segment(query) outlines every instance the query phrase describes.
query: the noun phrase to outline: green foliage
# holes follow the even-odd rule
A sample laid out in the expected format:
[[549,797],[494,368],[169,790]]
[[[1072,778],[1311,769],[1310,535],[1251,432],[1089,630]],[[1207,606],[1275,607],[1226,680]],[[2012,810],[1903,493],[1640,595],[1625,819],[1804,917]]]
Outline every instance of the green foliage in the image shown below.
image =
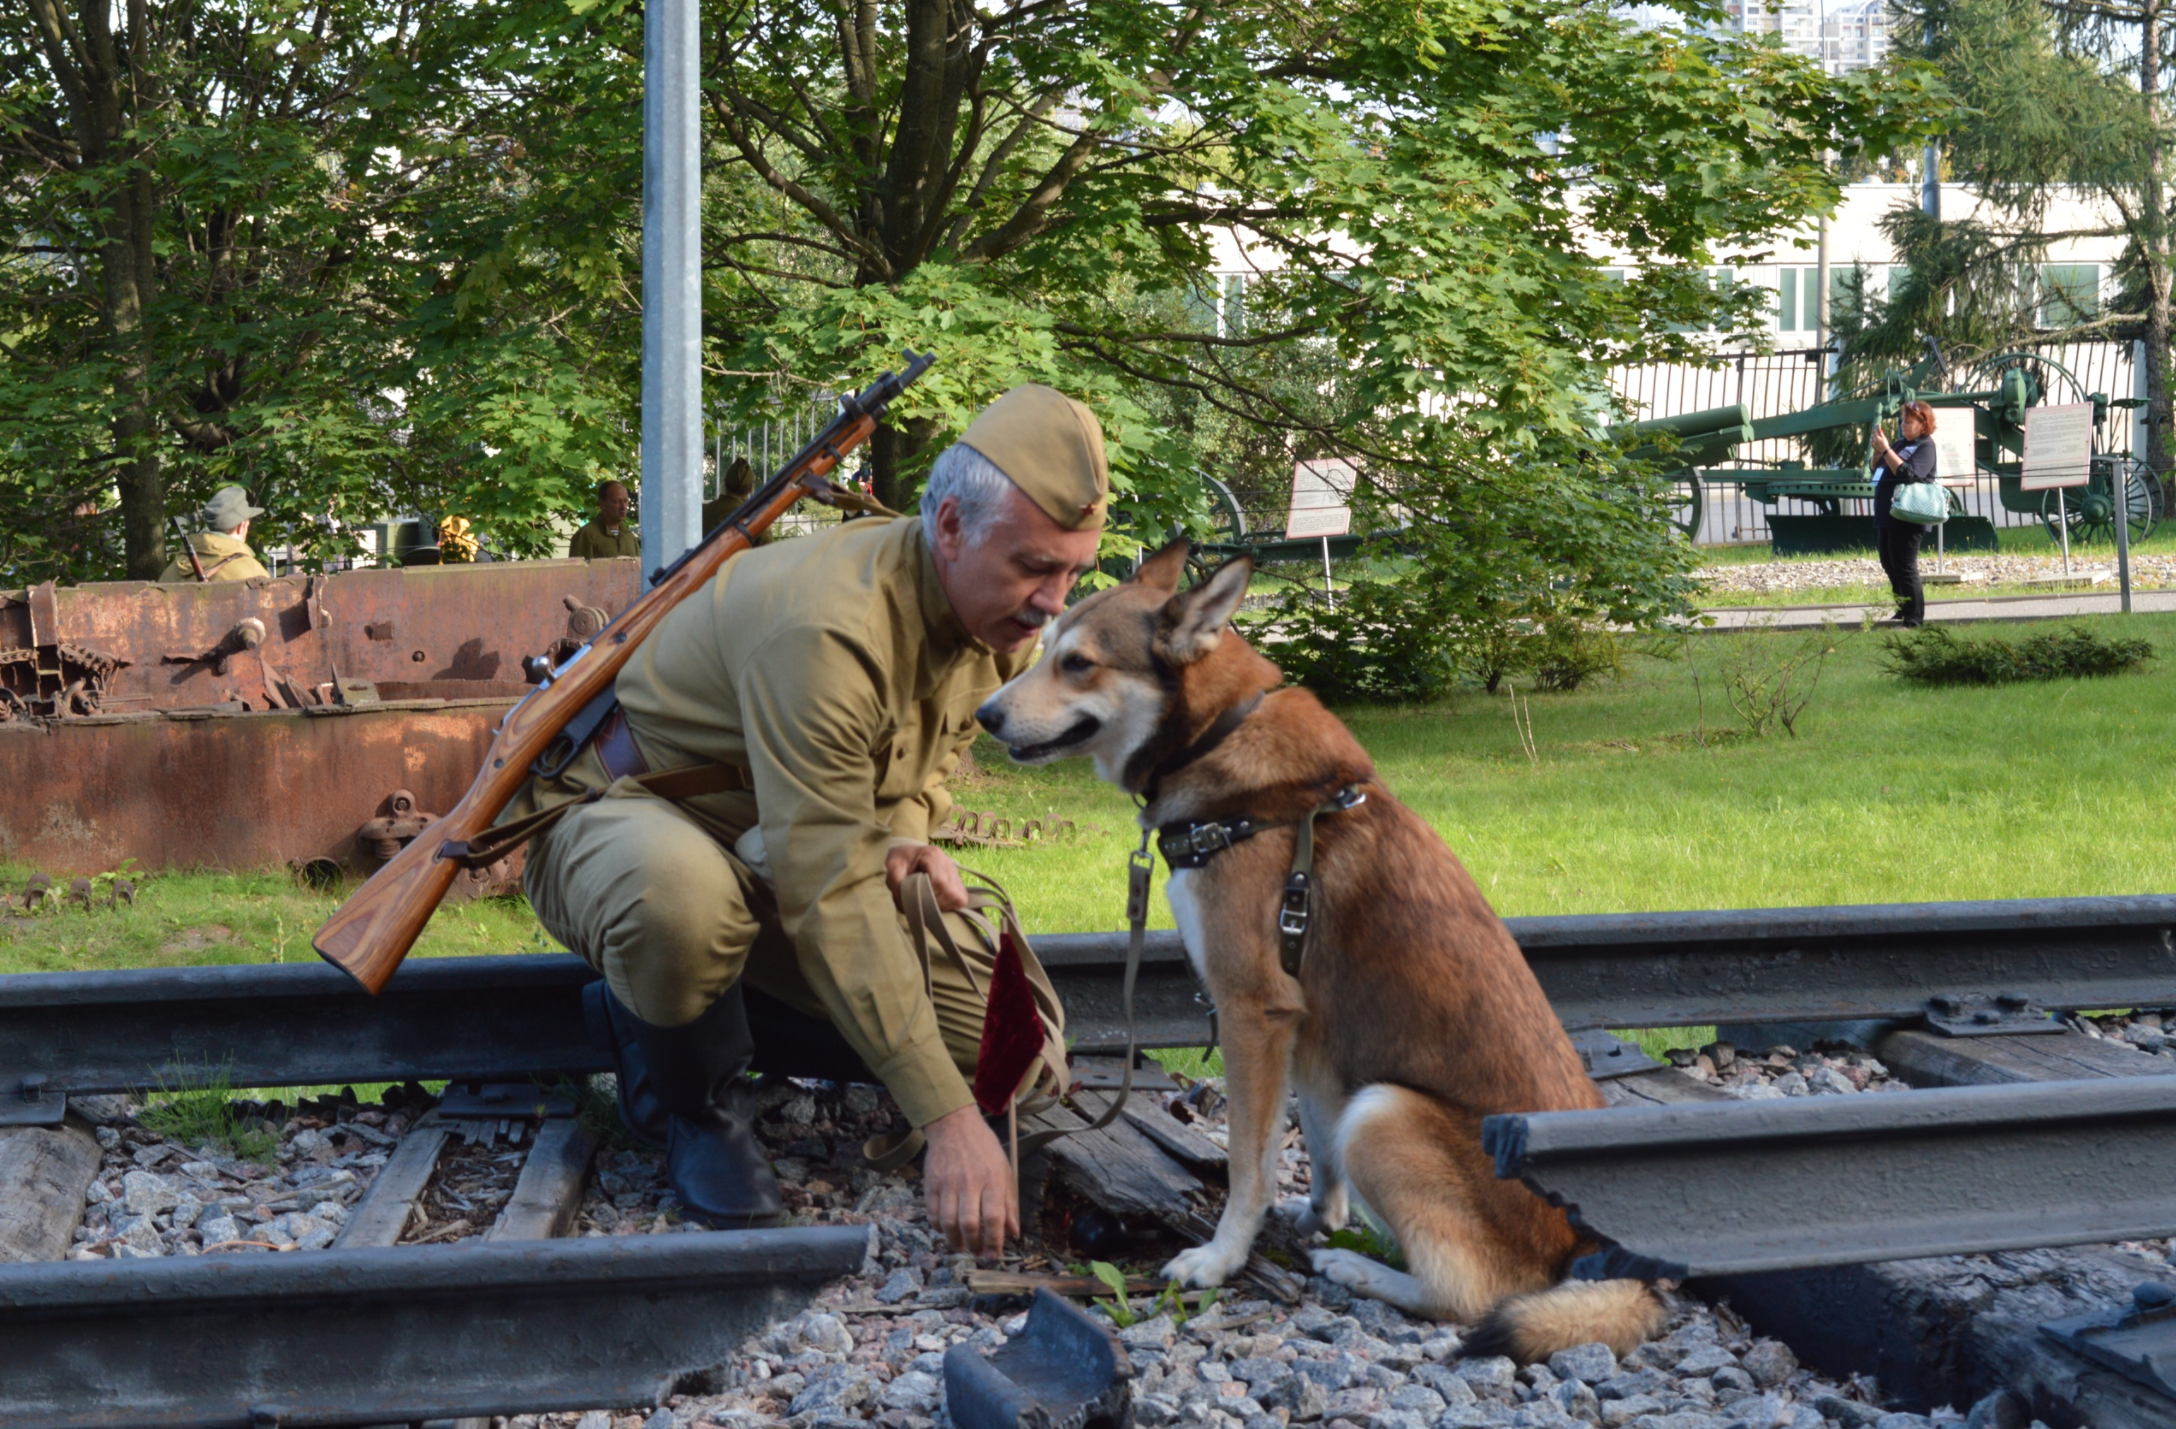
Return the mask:
[[193,1147],[215,1146],[234,1156],[269,1163],[279,1143],[276,1134],[243,1115],[233,1097],[229,1066],[179,1076],[171,1086],[162,1077],[155,1091],[140,1094],[144,1105],[137,1119],[146,1129]]
[[1608,628],[1570,619],[1546,620],[1539,633],[1530,638],[1530,658],[1537,685],[1544,690],[1565,693],[1576,689],[1591,678],[1604,675],[1621,680],[1625,669],[1623,654],[1617,633]]
[[1283,595],[1276,610],[1273,642],[1264,647],[1291,681],[1304,686],[1329,703],[1414,703],[1435,699],[1449,687],[1455,675],[1450,644],[1424,589],[1414,581],[1363,581],[1340,592],[1334,609],[1313,593],[1296,587]]
[[1137,1317],[1130,1304],[1126,1276],[1115,1266],[1105,1261],[1090,1261],[1089,1272],[1111,1290],[1111,1299],[1096,1301],[1107,1310],[1116,1325],[1122,1329],[1129,1328],[1136,1323]]
[[1938,625],[1889,636],[1883,640],[1884,668],[1901,678],[1922,685],[1984,685],[2108,676],[2131,670],[2156,657],[2153,642],[2143,637],[2108,636],[2081,625],[2066,625],[2036,631],[2014,642],[1995,634],[1968,638]]
[[[0,256],[0,306],[9,361],[0,365],[0,584],[47,578],[149,574],[163,515],[188,513],[216,486],[239,481],[269,510],[250,533],[257,546],[295,541],[319,557],[352,548],[341,526],[412,510],[466,515],[497,549],[536,554],[549,538],[548,516],[586,506],[594,477],[623,470],[632,448],[639,106],[603,97],[637,89],[640,66],[557,0],[477,7],[450,0],[157,0],[69,20],[56,0],[0,10],[0,225],[14,241]],[[98,64],[119,64],[116,116],[70,98]],[[71,42],[46,42],[52,7]]]

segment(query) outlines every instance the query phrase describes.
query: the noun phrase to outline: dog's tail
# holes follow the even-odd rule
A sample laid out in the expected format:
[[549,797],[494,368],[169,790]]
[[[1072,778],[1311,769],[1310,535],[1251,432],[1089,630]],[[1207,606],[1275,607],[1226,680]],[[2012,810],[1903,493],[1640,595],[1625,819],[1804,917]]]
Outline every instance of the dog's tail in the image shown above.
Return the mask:
[[1667,1312],[1647,1282],[1623,1279],[1604,1281],[1567,1281],[1545,1290],[1508,1297],[1493,1308],[1464,1343],[1463,1354],[1474,1357],[1507,1356],[1522,1364],[1544,1360],[1561,1349],[1594,1342],[1606,1343],[1620,1358],[1661,1330]]

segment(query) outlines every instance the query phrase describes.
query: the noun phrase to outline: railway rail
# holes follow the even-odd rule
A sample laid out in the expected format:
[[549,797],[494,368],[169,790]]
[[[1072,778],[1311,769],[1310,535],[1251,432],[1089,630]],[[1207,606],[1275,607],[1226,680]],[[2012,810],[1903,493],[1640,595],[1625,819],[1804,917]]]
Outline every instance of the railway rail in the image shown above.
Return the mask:
[[[533,1084],[606,1066],[584,1031],[579,991],[595,974],[569,956],[412,960],[379,998],[363,998],[338,971],[313,965],[220,967],[0,978],[0,1125],[56,1124],[69,1100],[215,1072],[238,1088],[443,1078],[460,1085],[397,1148],[333,1249],[298,1256],[0,1265],[0,1420],[28,1425],[373,1424],[641,1401],[717,1363],[748,1329],[864,1261],[867,1230],[838,1228],[556,1241],[580,1197],[591,1143]],[[1788,1272],[1860,1262],[2176,1234],[2176,1079],[2176,1059],[2104,1051],[2055,1016],[2085,1008],[2176,1005],[2176,898],[2160,896],[1510,920],[1512,929],[1566,1027],[1812,1025],[1871,1047],[1919,1086],[1982,1085],[1888,1096],[1741,1102],[1633,1054],[1622,1076],[1593,1054],[1615,1110],[1496,1118],[1488,1132],[1500,1169],[1566,1204],[1602,1247],[1582,1274],[1701,1274],[1789,1320]],[[447,1138],[495,1122],[501,1130],[533,1120],[528,1164],[501,1220],[479,1245],[393,1245]],[[1082,1052],[1121,1047],[1122,936],[1087,933],[1037,938]],[[1136,998],[1143,1046],[1200,1045],[1208,1014],[1174,935],[1151,938]],[[1745,1195],[1752,1182],[1810,1190]]]

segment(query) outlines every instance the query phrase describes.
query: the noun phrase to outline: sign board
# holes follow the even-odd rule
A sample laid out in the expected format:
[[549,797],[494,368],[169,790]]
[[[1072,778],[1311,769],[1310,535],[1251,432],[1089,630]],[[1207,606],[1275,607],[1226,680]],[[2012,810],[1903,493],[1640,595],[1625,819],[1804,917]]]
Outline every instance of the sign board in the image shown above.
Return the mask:
[[1350,500],[1358,479],[1357,466],[1347,458],[1334,458],[1296,462],[1285,534],[1288,539],[1339,537],[1348,534],[1351,528]]
[[1936,479],[1943,484],[1972,485],[1977,471],[1974,437],[1974,408],[1946,408],[1937,410],[1937,426],[1933,436],[1937,452]]
[[2041,406],[2028,409],[2025,415],[2025,435],[2020,491],[2029,491],[2086,485],[2089,480],[2094,433],[2093,406],[2090,402]]

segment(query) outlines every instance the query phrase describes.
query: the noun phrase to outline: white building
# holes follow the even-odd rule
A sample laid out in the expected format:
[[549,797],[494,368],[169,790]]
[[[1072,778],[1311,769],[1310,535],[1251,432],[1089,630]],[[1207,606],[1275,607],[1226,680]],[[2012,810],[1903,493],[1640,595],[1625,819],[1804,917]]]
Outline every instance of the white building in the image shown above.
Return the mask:
[[1832,75],[1877,66],[1889,51],[1889,0],[1775,0],[1726,0],[1727,31],[1747,35],[1775,35],[1784,49],[1818,62]]

